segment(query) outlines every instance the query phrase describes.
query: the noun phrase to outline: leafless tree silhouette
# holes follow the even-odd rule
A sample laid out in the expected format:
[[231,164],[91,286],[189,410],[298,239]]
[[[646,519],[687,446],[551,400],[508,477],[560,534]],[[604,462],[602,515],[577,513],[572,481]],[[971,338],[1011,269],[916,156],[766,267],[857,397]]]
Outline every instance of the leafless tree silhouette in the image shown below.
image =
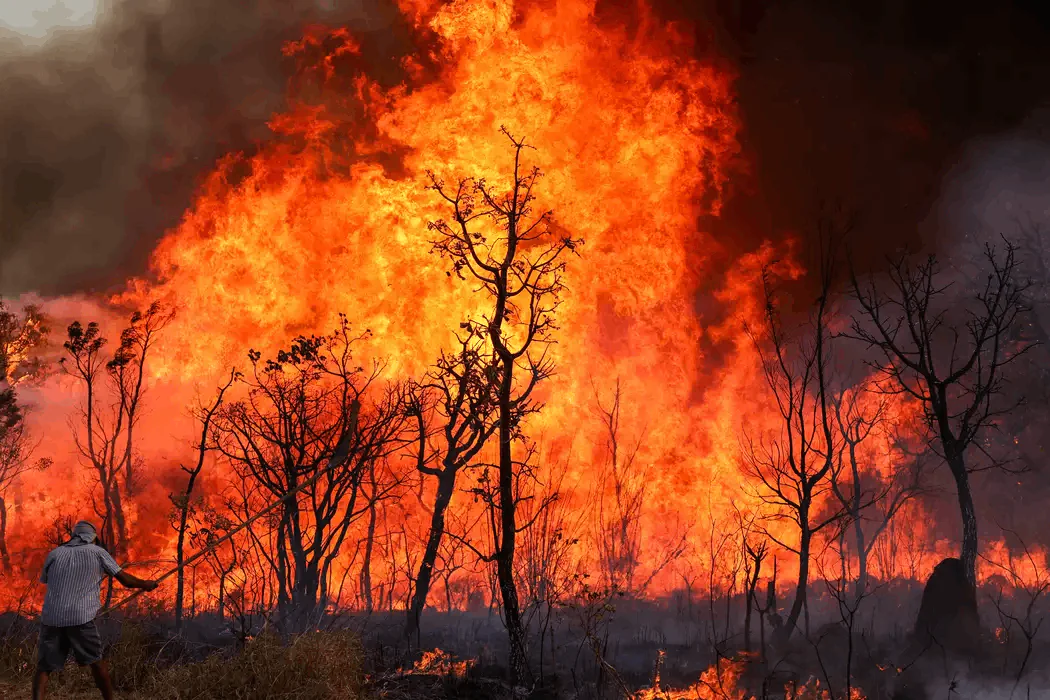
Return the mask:
[[495,389],[498,420],[499,455],[495,485],[498,497],[489,504],[498,512],[494,558],[510,645],[510,669],[514,681],[526,681],[529,675],[524,632],[514,576],[516,538],[520,528],[516,515],[515,481],[526,460],[514,460],[513,442],[522,440],[521,422],[526,415],[540,409],[532,397],[535,386],[552,374],[554,367],[548,352],[556,329],[555,316],[565,289],[563,278],[567,257],[583,242],[557,230],[549,211],[535,212],[535,188],[542,174],[537,168],[527,169],[521,162],[526,143],[502,129],[514,150],[510,186],[501,192],[482,179],[460,179],[450,185],[431,172],[432,188],[452,210],[452,219],[432,221],[428,227],[435,233],[434,250],[451,261],[454,274],[478,284],[492,305],[481,321],[499,363],[489,379]]
[[[338,329],[324,337],[298,337],[289,349],[278,352],[275,359],[262,361],[260,352],[250,351],[251,370],[239,379],[247,396],[224,404],[214,417],[214,448],[226,458],[251,491],[257,488],[267,499],[286,498],[274,517],[273,565],[281,623],[290,629],[302,629],[323,611],[329,600],[330,571],[353,523],[369,511],[372,500],[397,485],[389,483],[368,499],[361,488],[370,466],[404,445],[404,406],[398,386],[384,391],[375,385],[383,367],[375,363],[369,371],[357,365],[353,352],[368,334],[352,335],[349,322],[341,315]],[[285,497],[305,483],[311,483],[290,498]]]
[[991,466],[1003,467],[1002,462],[986,452],[981,438],[995,422],[1019,404],[1004,397],[1007,368],[1033,346],[1030,342],[1013,340],[1016,323],[1027,313],[1026,296],[1029,284],[1020,280],[1016,246],[1005,239],[1002,253],[989,243],[984,252],[987,274],[967,300],[952,294],[954,283],[945,281],[936,255],[914,264],[904,255],[892,261],[885,288],[872,279],[864,281],[852,274],[853,295],[862,310],[854,319],[850,335],[869,346],[879,357],[870,364],[877,374],[877,387],[884,392],[908,395],[921,403],[935,440],[934,444],[950,470],[956,486],[962,523],[961,558],[970,584],[975,586],[978,549],[978,526],[970,481],[974,469],[973,451],[985,453]]

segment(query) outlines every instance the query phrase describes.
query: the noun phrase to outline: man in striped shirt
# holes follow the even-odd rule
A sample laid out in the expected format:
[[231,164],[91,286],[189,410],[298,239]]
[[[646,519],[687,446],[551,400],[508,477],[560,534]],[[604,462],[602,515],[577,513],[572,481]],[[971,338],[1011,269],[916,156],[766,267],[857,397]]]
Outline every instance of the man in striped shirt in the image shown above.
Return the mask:
[[101,581],[107,576],[114,576],[124,587],[154,590],[157,586],[156,582],[139,579],[122,570],[106,550],[96,544],[96,529],[89,523],[81,520],[74,528],[70,541],[51,551],[46,559],[40,581],[48,586],[40,618],[42,626],[39,643],[37,672],[33,684],[33,700],[43,700],[50,673],[63,668],[71,652],[79,666],[89,666],[96,684],[105,700],[111,700],[113,696],[112,683],[102,659],[102,643],[94,620],[101,606]]

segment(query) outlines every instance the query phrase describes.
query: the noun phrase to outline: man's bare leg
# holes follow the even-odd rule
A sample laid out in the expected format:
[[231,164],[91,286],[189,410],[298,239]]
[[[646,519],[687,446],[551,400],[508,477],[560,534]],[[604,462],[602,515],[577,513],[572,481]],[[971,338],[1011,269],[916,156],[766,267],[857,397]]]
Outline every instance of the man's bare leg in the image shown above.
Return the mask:
[[45,671],[40,671],[38,670],[34,676],[32,686],[33,700],[44,700],[49,678],[49,673]]
[[96,685],[101,693],[104,700],[113,700],[113,689],[111,679],[106,666],[105,662],[101,660],[89,666]]

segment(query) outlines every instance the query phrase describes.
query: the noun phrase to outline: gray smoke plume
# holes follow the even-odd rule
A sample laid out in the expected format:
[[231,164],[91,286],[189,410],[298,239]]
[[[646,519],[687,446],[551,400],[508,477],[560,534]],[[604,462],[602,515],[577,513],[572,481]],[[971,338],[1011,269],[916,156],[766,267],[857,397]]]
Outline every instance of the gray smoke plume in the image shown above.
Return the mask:
[[199,177],[225,152],[248,149],[269,136],[264,122],[282,107],[288,68],[280,52],[281,42],[298,37],[307,23],[343,24],[378,37],[379,49],[388,55],[396,52],[390,27],[396,12],[380,0],[257,0],[103,0],[93,26],[79,29],[59,28],[40,40],[0,27],[0,292],[7,297],[30,291],[49,295],[118,285],[122,272],[140,272],[155,242],[186,208]]

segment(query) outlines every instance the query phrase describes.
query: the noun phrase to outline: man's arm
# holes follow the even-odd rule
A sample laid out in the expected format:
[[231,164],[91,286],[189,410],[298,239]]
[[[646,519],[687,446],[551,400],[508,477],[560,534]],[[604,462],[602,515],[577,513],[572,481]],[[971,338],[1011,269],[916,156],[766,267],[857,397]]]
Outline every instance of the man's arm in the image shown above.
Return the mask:
[[48,582],[48,570],[52,562],[54,557],[53,552],[48,554],[45,560],[40,579],[40,583],[46,585]]
[[99,548],[100,557],[103,570],[107,575],[112,576],[125,587],[141,589],[148,591],[154,590],[159,585],[155,582],[137,578],[123,570],[106,550]]
[[147,591],[151,591],[157,588],[158,584],[156,581],[150,581],[138,578],[124,570],[119,570],[114,576],[124,587],[142,589]]

